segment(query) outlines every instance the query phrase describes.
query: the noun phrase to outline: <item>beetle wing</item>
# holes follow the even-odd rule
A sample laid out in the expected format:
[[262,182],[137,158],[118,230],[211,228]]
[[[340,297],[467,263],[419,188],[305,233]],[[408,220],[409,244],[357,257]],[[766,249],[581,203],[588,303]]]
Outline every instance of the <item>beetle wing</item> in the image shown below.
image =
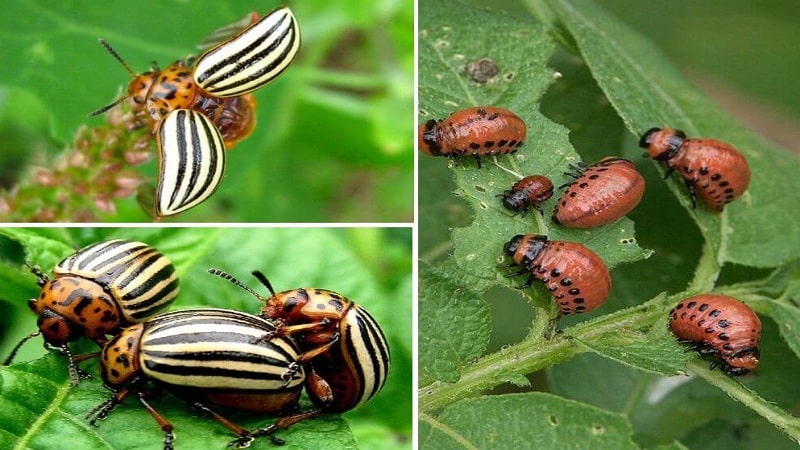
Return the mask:
[[225,167],[225,146],[220,132],[206,116],[196,111],[181,109],[173,110],[162,122],[157,133],[158,146],[160,151],[159,175],[155,201],[156,213],[160,216],[170,216],[194,207],[212,195],[221,182]]
[[194,78],[199,87],[210,94],[221,97],[232,97],[253,91],[267,84],[283,72],[293,60],[300,46],[300,37],[299,26],[290,8],[282,7],[271,12],[251,26],[205,53],[198,60],[194,69]]

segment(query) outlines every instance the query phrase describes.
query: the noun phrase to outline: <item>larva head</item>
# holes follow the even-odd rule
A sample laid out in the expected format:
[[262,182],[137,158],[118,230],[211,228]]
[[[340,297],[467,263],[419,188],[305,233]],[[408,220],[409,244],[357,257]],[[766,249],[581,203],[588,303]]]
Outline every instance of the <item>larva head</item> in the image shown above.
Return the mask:
[[515,263],[524,267],[529,265],[546,247],[548,241],[547,237],[542,235],[527,234],[525,235],[516,235],[510,241],[505,244],[504,249],[505,253],[512,258]]
[[418,127],[418,146],[420,151],[425,154],[431,156],[441,156],[440,147],[436,140],[435,126],[438,121],[431,119]]
[[755,369],[759,362],[760,352],[758,348],[745,348],[747,349],[740,350],[728,357],[723,357],[721,368],[726,374],[734,376],[744,375]]
[[672,159],[678,152],[683,145],[686,139],[686,135],[683,131],[672,129],[650,128],[641,138],[639,144],[640,147],[648,149],[648,153],[649,157],[657,161],[666,161]]

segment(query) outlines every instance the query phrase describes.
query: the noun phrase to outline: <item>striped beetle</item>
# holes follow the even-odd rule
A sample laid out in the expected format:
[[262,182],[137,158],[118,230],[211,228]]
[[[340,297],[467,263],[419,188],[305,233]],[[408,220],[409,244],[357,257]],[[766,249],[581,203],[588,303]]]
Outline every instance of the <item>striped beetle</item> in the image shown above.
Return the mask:
[[171,261],[156,249],[140,242],[115,239],[89,245],[62,260],[53,270],[55,278],[51,280],[37,267],[26,263],[37,279],[37,283],[42,289],[38,298],[29,300],[29,306],[38,316],[38,331],[26,337],[17,344],[3,364],[8,366],[22,344],[32,337],[42,334],[47,346],[59,347],[68,358],[70,375],[73,385],[77,384],[80,372],[66,343],[85,336],[101,346],[107,342],[106,335],[116,333],[121,326],[140,322],[168,306],[179,293],[179,281]]
[[[296,413],[299,396],[306,378],[303,368],[297,361],[299,350],[291,338],[274,335],[275,325],[260,317],[232,310],[212,308],[194,308],[159,314],[142,323],[128,327],[104,346],[100,361],[101,376],[106,386],[114,392],[113,396],[87,413],[91,425],[106,418],[130,393],[135,394],[165,433],[164,448],[171,449],[174,440],[173,425],[149,404],[146,398],[148,381],[163,386],[173,394],[188,401],[193,408],[206,413],[239,437],[229,444],[246,448],[257,436],[268,435],[319,414],[319,410]],[[284,412],[294,412],[269,425],[251,432],[211,410],[205,403],[241,410],[274,414]],[[273,438],[274,443],[282,443],[281,439]]]
[[227,273],[217,269],[209,269],[209,272],[227,280],[247,291],[265,303],[260,315],[278,322],[275,335],[290,335],[296,338],[303,353],[296,360],[306,366],[308,380],[306,384],[307,391],[313,402],[326,412],[345,412],[364,404],[380,391],[387,377],[390,364],[390,354],[387,342],[379,325],[366,309],[334,291],[314,288],[302,288],[276,293],[267,278],[258,270],[252,273],[269,291],[272,297],[263,297]]
[[[99,40],[112,56],[120,62],[133,77],[126,96],[90,114],[90,116],[100,114],[127,99],[138,117],[149,124],[157,135],[162,160],[155,195],[154,214],[159,217],[175,215],[197,205],[213,194],[221,181],[225,165],[226,151],[250,134],[255,126],[255,100],[250,93],[264,86],[279,76],[294,60],[300,45],[299,25],[288,6],[276,9],[205,52],[196,61],[192,58],[177,61],[162,71],[156,68],[142,74],[136,74],[114,49],[104,40]],[[165,153],[170,161],[164,163]],[[221,33],[229,33],[226,26]],[[182,112],[181,118],[172,118]],[[233,29],[241,26],[237,21]],[[197,176],[207,172],[207,177]]]

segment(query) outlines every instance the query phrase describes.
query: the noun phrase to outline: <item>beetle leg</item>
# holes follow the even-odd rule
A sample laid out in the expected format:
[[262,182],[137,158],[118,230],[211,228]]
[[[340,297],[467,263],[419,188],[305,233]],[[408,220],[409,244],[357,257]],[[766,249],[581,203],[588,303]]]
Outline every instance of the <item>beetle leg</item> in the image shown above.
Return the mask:
[[506,275],[506,277],[511,278],[524,274],[528,272],[528,270],[524,268],[523,268],[516,272],[510,273]]
[[300,370],[300,365],[296,362],[292,362],[287,369],[281,376],[284,381],[283,387],[288,386],[290,382],[294,379],[294,375]]
[[117,392],[111,397],[109,399],[90,410],[85,416],[86,419],[91,419],[89,424],[96,427],[96,420],[105,420],[112,410],[123,401],[130,391],[131,390],[127,387]]
[[276,332],[279,335],[284,335],[282,336],[291,335],[300,332],[312,332],[327,327],[330,323],[330,319],[326,318],[319,321],[307,323],[291,325],[278,325]]
[[517,286],[514,287],[517,289],[525,289],[530,288],[533,284],[534,279],[535,281],[535,277],[531,275],[526,281],[523,285]]
[[[264,436],[268,436],[274,445],[284,445],[285,441],[272,435],[276,430],[286,429],[295,424],[307,419],[313,418],[319,415],[322,409],[314,409],[305,412],[292,414],[279,419],[274,423],[260,429],[249,432],[250,442],[254,437]],[[236,445],[238,440],[232,442],[229,446]]]
[[664,179],[670,178],[668,177],[674,172],[674,168],[672,167],[667,167],[667,169],[665,172]]
[[49,280],[47,276],[42,272],[39,266],[31,264],[29,261],[25,261],[24,264],[37,279],[37,283],[40,287],[44,287],[44,286]]
[[313,367],[309,366],[306,372],[306,377],[305,386],[309,395],[317,400],[322,404],[323,408],[328,406],[333,403],[334,399],[333,393],[329,383],[323,378],[317,374]]
[[685,184],[687,188],[689,191],[693,209],[696,208],[697,198],[695,188],[693,182],[689,180],[685,180]]
[[[333,345],[339,341],[340,337],[340,333],[338,331],[332,334],[324,333],[320,333],[316,335],[317,339],[313,339],[314,334],[307,337],[307,342],[317,343],[321,342],[324,344],[312,350],[307,351],[299,355],[296,359],[297,363],[303,364],[328,351]],[[325,338],[318,338],[321,334]]]
[[[192,408],[208,414],[211,418],[232,431],[239,437],[229,443],[227,447],[242,448],[247,448],[258,436],[270,434],[279,428],[275,426],[279,421],[272,425],[252,432],[221,415],[212,410],[203,404],[198,402],[191,403]],[[270,436],[273,444],[278,445],[286,444],[284,440]]]
[[71,382],[72,387],[78,386],[80,379],[88,379],[92,378],[91,375],[84,371],[78,367],[76,361],[68,347],[66,343],[58,348],[65,354],[68,360],[68,370]]
[[481,160],[479,155],[475,154],[473,154],[473,156],[475,159],[477,164],[477,168],[481,169]]
[[164,432],[164,450],[173,450],[173,444],[175,437],[173,431],[174,428],[170,421],[163,416],[148,403],[146,399],[146,394],[142,391],[137,390],[136,394],[140,402],[148,411]]

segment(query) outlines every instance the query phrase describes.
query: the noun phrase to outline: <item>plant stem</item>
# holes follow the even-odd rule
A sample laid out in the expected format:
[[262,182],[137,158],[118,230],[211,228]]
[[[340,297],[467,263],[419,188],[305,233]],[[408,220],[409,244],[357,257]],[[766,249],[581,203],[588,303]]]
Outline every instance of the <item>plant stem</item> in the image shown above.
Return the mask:
[[760,415],[791,437],[795,442],[800,443],[800,418],[793,417],[772,403],[766,400],[734,379],[718,371],[714,372],[709,369],[706,361],[698,359],[692,359],[687,366],[692,372],[710,384],[718,388],[735,400],[740,402]]
[[703,246],[701,255],[694,273],[694,277],[687,289],[688,293],[692,294],[705,293],[710,292],[713,288],[719,275],[721,267],[717,261],[717,250],[709,242],[708,237],[706,237]]
[[674,297],[680,297],[684,294],[678,294],[669,297],[659,296],[639,306],[618,311],[574,326],[548,340],[541,338],[541,334],[531,334],[524,341],[487,356],[466,368],[456,383],[436,382],[419,390],[419,409],[421,413],[429,413],[461,399],[472,396],[505,382],[507,378],[495,375],[505,372],[528,374],[567,360],[588,350],[573,340],[582,341],[597,341],[616,338],[623,328],[639,329],[647,327],[661,318],[674,302]]

